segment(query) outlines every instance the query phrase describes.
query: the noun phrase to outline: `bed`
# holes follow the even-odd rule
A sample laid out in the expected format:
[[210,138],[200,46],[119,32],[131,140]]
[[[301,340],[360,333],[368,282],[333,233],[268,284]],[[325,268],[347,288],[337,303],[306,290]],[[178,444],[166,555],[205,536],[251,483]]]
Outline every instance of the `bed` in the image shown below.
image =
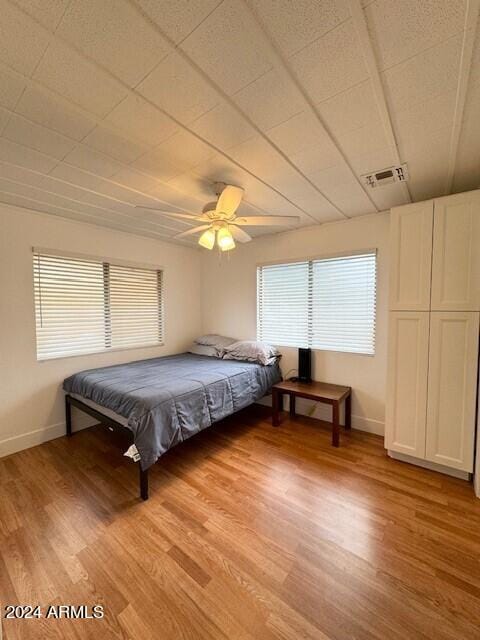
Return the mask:
[[75,406],[89,414],[113,430],[129,431],[135,459],[138,450],[140,475],[140,495],[145,501],[148,497],[148,469],[162,455],[171,448],[222,419],[248,406],[270,392],[271,386],[282,379],[278,363],[266,366],[251,362],[231,360],[185,353],[78,372],[65,380],[63,386],[65,392],[67,436],[72,434],[71,407]]

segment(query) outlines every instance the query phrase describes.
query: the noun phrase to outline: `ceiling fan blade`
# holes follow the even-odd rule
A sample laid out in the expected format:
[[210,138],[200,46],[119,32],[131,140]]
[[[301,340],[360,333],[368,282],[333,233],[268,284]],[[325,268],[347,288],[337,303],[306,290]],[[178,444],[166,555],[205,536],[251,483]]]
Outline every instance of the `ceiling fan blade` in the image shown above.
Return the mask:
[[248,217],[242,217],[236,218],[234,222],[236,225],[257,226],[291,226],[298,222],[300,218],[296,216],[252,216]]
[[184,219],[201,220],[206,219],[205,216],[192,214],[188,213],[181,213],[170,211],[160,209],[152,207],[141,206],[137,205],[135,208],[148,210],[153,211],[160,214]]
[[248,242],[252,240],[251,236],[242,229],[234,224],[229,224],[229,228],[235,240],[239,242],[244,243]]
[[238,186],[227,185],[223,190],[218,199],[216,210],[217,213],[223,213],[230,217],[234,213],[240,204],[243,196],[244,190]]
[[207,225],[202,225],[188,229],[188,230],[176,235],[175,238],[181,238],[203,231],[207,229],[212,225],[208,224],[205,224]]

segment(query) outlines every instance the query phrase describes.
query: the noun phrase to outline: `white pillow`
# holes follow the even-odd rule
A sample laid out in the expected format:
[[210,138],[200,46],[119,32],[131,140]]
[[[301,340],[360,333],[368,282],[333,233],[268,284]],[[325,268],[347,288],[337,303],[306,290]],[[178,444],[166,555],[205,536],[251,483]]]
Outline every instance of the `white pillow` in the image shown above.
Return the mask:
[[264,365],[268,365],[273,364],[280,355],[280,354],[277,348],[264,342],[252,341],[239,341],[224,347],[223,359],[229,359],[240,360],[253,362],[257,362]]
[[193,344],[188,350],[189,353],[219,358],[221,356],[215,347],[197,344]]
[[215,347],[220,350],[227,346],[236,342],[236,339],[215,334],[207,334],[202,336],[201,336],[195,340],[195,344],[201,345]]

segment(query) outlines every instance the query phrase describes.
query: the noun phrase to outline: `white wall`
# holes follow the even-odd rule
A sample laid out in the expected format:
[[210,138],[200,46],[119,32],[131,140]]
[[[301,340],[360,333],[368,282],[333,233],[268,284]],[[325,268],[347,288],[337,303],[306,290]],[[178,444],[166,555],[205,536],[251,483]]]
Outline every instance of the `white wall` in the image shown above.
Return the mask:
[[[72,222],[6,205],[0,205],[0,456],[31,446],[64,433],[64,411],[61,384],[64,378],[79,370],[183,351],[201,331],[220,332],[240,338],[256,338],[256,264],[274,260],[303,258],[361,249],[378,248],[377,342],[375,357],[319,351],[314,352],[314,378],[353,386],[352,426],[379,433],[383,433],[385,394],[388,257],[388,213],[268,236],[237,247],[233,252],[219,256],[216,252],[199,251],[99,227]],[[165,346],[73,357],[41,362],[36,362],[32,262],[32,245],[41,247],[162,266],[165,271]],[[296,349],[282,348],[284,372],[296,366]],[[316,407],[315,416],[330,419],[329,408]],[[83,414],[74,414],[74,424],[81,426],[89,424]],[[307,411],[312,403],[305,403],[302,410]]]
[[[6,205],[0,205],[0,456],[31,446],[64,433],[64,411],[61,384],[65,377],[80,370],[183,351],[201,331],[201,300],[200,293],[201,251],[98,227],[72,222]],[[33,246],[156,265],[164,267],[165,283],[165,345],[161,347],[135,349],[65,358],[41,362],[36,362],[32,253]],[[79,424],[80,415],[74,416],[74,423]]]
[[[323,351],[314,351],[313,374],[314,379],[340,384],[350,385],[353,389],[352,402],[352,427],[380,434],[384,432],[386,358],[389,214],[385,213],[271,235],[240,246],[228,254],[219,256],[216,252],[203,252],[203,327],[206,332],[216,332],[242,339],[256,339],[256,266],[264,262],[326,256],[337,253],[374,248],[378,248],[377,316],[376,353],[372,356]],[[283,373],[297,366],[297,350],[281,346],[283,357],[281,362]],[[316,406],[314,416],[331,420],[330,410],[324,406]],[[313,408],[311,402],[298,403],[299,412],[306,412]]]

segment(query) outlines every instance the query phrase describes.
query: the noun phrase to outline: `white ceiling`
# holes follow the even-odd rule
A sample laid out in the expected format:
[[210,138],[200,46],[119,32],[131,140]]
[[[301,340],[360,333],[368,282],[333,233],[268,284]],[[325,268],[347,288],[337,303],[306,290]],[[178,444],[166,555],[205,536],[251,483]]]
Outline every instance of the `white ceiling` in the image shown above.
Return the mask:
[[[0,0],[0,201],[64,217],[167,240],[189,227],[189,222],[174,220],[134,205],[198,212],[213,198],[213,182],[221,181],[245,187],[240,214],[299,215],[303,226],[385,210],[393,205],[480,187],[480,30],[478,26],[479,0],[133,0]],[[398,162],[408,162],[410,182],[368,190],[358,176]],[[278,228],[249,228],[253,236],[273,232]]]

